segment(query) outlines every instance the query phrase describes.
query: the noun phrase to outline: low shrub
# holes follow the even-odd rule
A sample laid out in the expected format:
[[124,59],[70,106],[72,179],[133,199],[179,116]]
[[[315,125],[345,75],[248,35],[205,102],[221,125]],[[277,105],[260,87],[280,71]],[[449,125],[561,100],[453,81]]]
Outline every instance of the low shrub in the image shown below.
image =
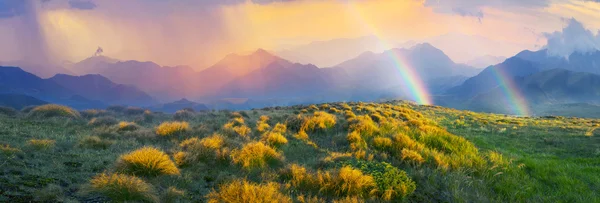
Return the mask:
[[338,197],[355,196],[366,198],[371,194],[375,192],[377,186],[375,181],[372,176],[366,175],[360,170],[353,168],[349,166],[345,166],[333,173],[333,175],[329,172],[319,172],[317,175],[318,181],[321,188],[320,190],[327,193]]
[[275,148],[279,148],[279,147],[288,143],[288,141],[285,136],[284,136],[280,133],[272,132],[268,132],[263,135],[262,138],[268,145],[273,147]]
[[140,126],[133,122],[129,122],[123,121],[121,123],[120,121],[117,127],[117,130],[121,132],[126,132],[135,131],[141,128]]
[[0,106],[0,115],[4,115],[6,116],[13,117],[17,115],[18,115],[19,111],[13,108],[4,106]]
[[117,162],[116,167],[120,172],[136,175],[148,176],[169,175],[179,175],[180,173],[174,162],[170,159],[168,155],[161,151],[155,148],[151,147],[144,147],[134,151],[127,154],[122,155]]
[[392,141],[390,138],[384,137],[377,137],[373,139],[372,143],[374,148],[383,151],[388,151],[392,146]]
[[168,187],[166,191],[162,202],[168,203],[183,202],[183,198],[185,197],[185,191],[183,190],[181,190],[175,187]]
[[91,119],[88,123],[88,125],[96,127],[101,126],[109,126],[114,125],[118,123],[118,121],[116,118],[109,116],[103,116],[101,117],[96,117]]
[[74,119],[77,119],[81,117],[79,113],[77,111],[65,106],[53,104],[48,104],[46,105],[38,106],[33,109],[29,112],[28,117],[35,118],[41,118],[62,117]]
[[192,111],[190,111],[185,109],[183,110],[179,110],[173,115],[173,119],[177,121],[182,121],[189,120],[193,118],[195,113]]
[[160,135],[161,136],[175,136],[186,132],[190,130],[189,123],[185,122],[164,122],[159,125],[156,129],[156,134]]
[[262,184],[251,183],[245,180],[235,180],[231,182],[220,186],[219,191],[213,191],[207,195],[208,201],[209,203],[232,202],[268,202],[291,203],[293,199],[281,193],[279,184],[271,182]]
[[322,130],[326,129],[331,128],[336,124],[336,117],[333,115],[322,111],[318,111],[313,113],[313,116],[309,117],[308,119],[304,121],[300,130],[308,132],[313,131],[318,129]]
[[28,146],[32,147],[35,149],[40,150],[44,150],[52,148],[55,146],[56,142],[55,140],[45,139],[32,139],[27,142]]
[[133,116],[134,115],[140,115],[144,113],[145,111],[146,110],[138,107],[127,107],[124,112],[127,115]]
[[371,137],[379,133],[379,129],[378,124],[374,122],[370,116],[364,115],[360,115],[362,116],[357,116],[348,120],[349,124],[349,131],[355,131],[359,133],[364,136]]
[[122,113],[125,112],[126,108],[125,106],[117,105],[113,105],[108,107],[107,108],[106,110],[118,113]]
[[234,163],[239,165],[246,169],[260,168],[264,168],[270,165],[278,164],[283,160],[283,156],[278,152],[274,149],[260,142],[251,142],[246,144],[240,149],[236,149],[231,152],[231,158]]
[[195,137],[187,139],[180,143],[180,147],[185,151],[185,155],[181,154],[178,156],[185,156],[179,158],[183,164],[198,161],[223,160],[227,159],[228,152],[228,148],[224,147],[226,146],[225,139],[222,135],[217,134],[213,134],[212,136],[199,139]]
[[106,112],[106,110],[91,109],[87,109],[80,112],[81,116],[85,118],[91,118],[101,116],[105,116],[109,113]]
[[282,134],[286,133],[287,129],[287,128],[285,124],[278,123],[273,127],[272,132],[280,133]]
[[377,197],[387,201],[398,201],[405,198],[416,190],[416,183],[403,171],[385,162],[378,162],[359,160],[350,160],[340,163],[344,166],[351,166],[373,177],[375,184],[376,182],[377,189],[371,194],[375,194]]
[[9,145],[0,144],[0,153],[5,156],[8,157],[12,156],[16,154],[21,153],[21,150],[17,148],[14,148]]
[[100,149],[106,149],[110,147],[114,142],[109,140],[104,140],[101,138],[97,136],[88,136],[83,138],[79,141],[78,146],[83,148]]
[[406,148],[401,150],[401,159],[410,163],[417,164],[421,164],[426,160],[417,152]]
[[98,193],[110,198],[112,200],[118,202],[125,202],[129,201],[136,202],[158,202],[158,199],[156,191],[152,185],[137,177],[123,174],[101,174],[94,177],[90,182],[90,188],[91,192]]

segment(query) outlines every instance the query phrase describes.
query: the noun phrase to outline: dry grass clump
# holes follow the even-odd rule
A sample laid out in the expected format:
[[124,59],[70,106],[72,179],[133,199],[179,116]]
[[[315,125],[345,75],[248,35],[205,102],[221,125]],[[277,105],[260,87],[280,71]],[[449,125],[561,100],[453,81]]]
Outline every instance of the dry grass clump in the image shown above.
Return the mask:
[[302,119],[300,118],[302,122],[300,129],[300,131],[311,132],[317,130],[324,130],[330,128],[332,128],[336,123],[336,116],[322,111],[316,111],[318,112],[314,112],[312,116]]
[[172,186],[168,188],[167,189],[163,198],[162,202],[168,203],[181,202],[182,202],[184,197],[185,197],[185,191]]
[[119,122],[117,126],[117,130],[120,132],[128,132],[137,130],[141,128],[140,126],[133,122],[132,122],[123,121]]
[[99,174],[90,181],[90,186],[89,190],[92,192],[101,194],[108,197],[117,202],[158,202],[158,198],[155,190],[152,185],[137,177],[121,174]]
[[190,130],[189,123],[185,122],[162,122],[156,129],[156,133],[160,136],[173,136],[181,134],[186,132]]
[[401,159],[410,163],[419,164],[421,164],[425,162],[425,159],[417,152],[406,148],[401,150]]
[[88,123],[88,125],[96,127],[101,126],[109,126],[114,125],[118,123],[118,121],[116,118],[109,116],[103,116],[101,117],[95,117],[91,119]]
[[268,131],[270,127],[270,126],[267,122],[270,118],[268,116],[264,115],[261,115],[259,119],[256,125],[257,125],[256,127],[257,131],[262,133]]
[[114,141],[107,140],[103,140],[103,139],[97,136],[87,136],[80,140],[78,144],[79,147],[95,149],[106,149],[110,147],[114,142]]
[[358,150],[365,149],[367,146],[367,144],[361,136],[357,131],[353,131],[347,135],[347,140],[350,144],[350,148],[355,151]]
[[392,141],[390,138],[384,137],[377,137],[372,140],[372,144],[374,148],[383,151],[388,151],[391,149],[392,145]]
[[252,129],[246,126],[243,117],[236,117],[232,119],[231,120],[231,121],[227,123],[223,126],[223,130],[230,134],[238,135],[242,137],[248,137],[252,131]]
[[249,203],[254,202],[291,203],[292,199],[280,192],[280,188],[279,184],[271,182],[262,184],[251,183],[245,180],[236,180],[229,183],[220,186],[219,191],[213,191],[207,195],[208,201],[209,203],[232,202],[240,202]]
[[40,150],[44,150],[52,148],[55,146],[56,142],[55,140],[45,139],[32,139],[27,142],[28,146],[32,147],[35,149]]
[[362,116],[357,116],[354,118],[348,120],[349,124],[349,131],[355,131],[365,136],[370,137],[375,135],[379,132],[379,128],[377,124],[373,121],[371,117],[366,115],[360,115]]
[[287,132],[287,128],[285,124],[277,123],[273,128],[272,132],[280,133],[283,134]]
[[275,148],[279,148],[279,147],[288,143],[288,141],[285,136],[284,137],[281,133],[275,132],[266,132],[262,137],[263,141],[265,141],[268,145],[273,147]]
[[9,145],[0,144],[0,153],[4,155],[5,156],[9,157],[18,153],[21,153],[21,150],[17,148],[14,148]]
[[224,160],[227,160],[229,152],[229,149],[224,146],[226,145],[225,138],[221,135],[217,134],[213,134],[212,136],[199,139],[195,137],[187,139],[180,143],[180,147],[186,152],[176,154],[175,160],[179,165],[183,165],[197,161]]
[[65,106],[53,104],[48,104],[46,105],[38,106],[33,109],[29,112],[28,117],[35,118],[41,118],[62,117],[76,119],[80,118],[81,116],[79,112],[71,108]]
[[231,158],[234,163],[239,165],[246,169],[260,168],[264,168],[274,164],[278,164],[283,160],[283,156],[273,148],[260,142],[251,142],[246,144],[240,149],[236,149],[231,152]]
[[155,148],[151,147],[144,147],[134,151],[127,154],[122,155],[117,162],[116,167],[119,171],[130,174],[137,175],[147,176],[170,175],[179,175],[180,173],[174,162],[170,159],[168,155],[161,151]]
[[15,109],[10,107],[0,106],[0,115],[4,115],[6,116],[13,117],[17,115],[18,115],[19,111]]
[[318,172],[317,179],[321,188],[320,190],[325,192],[339,197],[352,196],[357,196],[365,198],[376,192],[376,183],[372,176],[366,175],[361,171],[353,168],[349,166],[344,166],[335,173],[333,175],[329,172]]

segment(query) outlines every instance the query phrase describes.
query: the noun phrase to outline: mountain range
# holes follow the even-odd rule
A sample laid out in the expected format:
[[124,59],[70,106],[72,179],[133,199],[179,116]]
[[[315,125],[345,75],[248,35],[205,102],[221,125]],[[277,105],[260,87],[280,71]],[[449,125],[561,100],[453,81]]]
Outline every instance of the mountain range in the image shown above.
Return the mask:
[[[212,109],[246,109],[277,105],[287,105],[337,101],[359,101],[397,98],[410,100],[410,93],[406,89],[406,77],[420,78],[436,104],[456,108],[514,114],[523,113],[514,111],[516,103],[509,97],[519,97],[521,106],[526,105],[534,114],[547,111],[548,106],[564,106],[568,104],[588,104],[588,108],[600,104],[600,51],[582,53],[576,52],[565,58],[550,55],[546,50],[524,51],[497,64],[481,69],[464,64],[456,63],[442,51],[430,44],[424,43],[407,48],[396,48],[377,53],[366,52],[331,67],[321,68],[311,64],[300,64],[282,58],[262,49],[257,50],[247,55],[231,54],[210,67],[197,71],[187,66],[165,67],[152,62],[124,61],[102,56],[95,56],[67,66],[66,70],[74,74],[60,74],[44,79],[16,67],[0,67],[0,94],[35,98],[41,103],[46,102],[65,104],[80,108],[93,108],[111,105],[122,105],[141,106],[160,111],[170,112],[182,107],[200,110]],[[484,56],[481,61],[502,60],[500,57]]]

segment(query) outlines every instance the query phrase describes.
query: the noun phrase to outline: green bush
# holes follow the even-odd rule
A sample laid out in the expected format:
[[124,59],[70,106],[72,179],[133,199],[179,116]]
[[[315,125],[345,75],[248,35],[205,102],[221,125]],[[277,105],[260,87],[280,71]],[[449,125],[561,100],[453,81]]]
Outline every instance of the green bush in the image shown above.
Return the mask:
[[378,188],[377,192],[380,198],[388,201],[393,200],[399,200],[404,198],[413,193],[416,188],[416,183],[403,171],[385,162],[379,162],[359,160],[350,160],[341,162],[340,165],[345,166],[351,166],[360,170],[374,178]]

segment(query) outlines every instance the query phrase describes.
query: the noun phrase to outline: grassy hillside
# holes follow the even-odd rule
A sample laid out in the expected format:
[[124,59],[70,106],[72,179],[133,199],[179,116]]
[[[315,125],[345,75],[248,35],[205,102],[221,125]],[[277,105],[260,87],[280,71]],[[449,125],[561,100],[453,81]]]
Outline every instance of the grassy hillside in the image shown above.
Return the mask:
[[76,112],[62,106],[44,106],[17,113],[6,109],[0,112],[0,201],[98,202],[107,201],[176,202],[406,202],[523,202],[600,202],[600,139],[597,130],[600,120],[561,117],[523,118],[468,112],[432,106],[420,106],[402,102],[384,103],[334,103],[308,106],[280,107],[238,112],[196,112],[181,110],[174,114],[154,113],[136,108],[111,107],[107,110],[91,110]]

